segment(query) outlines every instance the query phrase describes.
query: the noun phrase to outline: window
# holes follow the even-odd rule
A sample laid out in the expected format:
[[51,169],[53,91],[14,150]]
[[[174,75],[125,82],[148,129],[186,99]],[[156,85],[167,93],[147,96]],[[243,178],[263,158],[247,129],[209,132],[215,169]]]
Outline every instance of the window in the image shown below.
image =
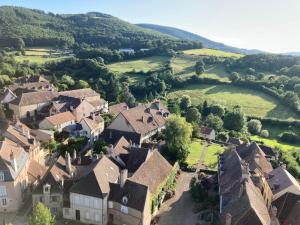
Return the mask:
[[108,202],[108,207],[111,208],[113,208],[113,202],[111,201]]
[[6,187],[4,186],[0,186],[0,197],[4,197],[7,196]]
[[84,199],[84,205],[88,207],[89,207],[89,199],[90,198],[86,197]]
[[58,213],[57,212],[57,208],[56,207],[52,207],[51,209],[51,213],[54,214]]
[[40,202],[43,203],[44,199],[42,195],[39,199]]
[[99,209],[100,208],[100,204],[99,200],[94,200],[94,208]]
[[80,196],[75,196],[75,204],[78,205],[79,205],[80,200],[79,197]]
[[86,219],[89,219],[90,218],[89,213],[90,212],[86,212]]
[[122,201],[123,204],[126,205],[127,205],[128,201],[128,198],[125,196],[123,196]]
[[100,215],[99,214],[95,214],[95,221],[99,222],[100,220]]
[[50,187],[52,187],[48,184],[45,184],[43,187],[44,195],[46,193],[50,193]]
[[58,201],[58,197],[56,196],[51,196],[51,201],[53,202],[57,202]]
[[4,181],[4,173],[2,172],[0,172],[0,181]]
[[128,214],[128,208],[125,206],[121,205],[121,212],[125,214]]
[[3,207],[7,206],[7,199],[6,198],[2,198],[1,201],[1,206]]

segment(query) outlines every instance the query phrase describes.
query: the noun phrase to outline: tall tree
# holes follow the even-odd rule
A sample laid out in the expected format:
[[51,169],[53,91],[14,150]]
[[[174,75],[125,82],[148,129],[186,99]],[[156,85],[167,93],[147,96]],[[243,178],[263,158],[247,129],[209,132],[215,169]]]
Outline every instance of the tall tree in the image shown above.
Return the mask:
[[169,154],[169,156],[176,160],[180,162],[184,162],[186,159],[189,153],[189,149],[191,141],[192,133],[192,128],[191,124],[187,123],[185,119],[182,117],[174,115],[173,115],[166,121],[165,137],[167,150]]
[[202,75],[200,74],[204,73],[205,69],[205,62],[204,64],[203,60],[199,60],[201,61],[196,62],[195,67],[195,71],[197,75]]
[[32,214],[29,218],[27,225],[54,225],[55,223],[55,217],[53,216],[52,215],[50,211],[46,206],[39,202],[34,209],[33,213]]
[[216,131],[220,131],[223,127],[223,121],[220,117],[213,114],[209,114],[206,118],[205,123],[205,125],[216,130]]
[[191,100],[190,96],[186,95],[185,95],[181,98],[180,105],[181,110],[185,111],[186,110],[191,106]]
[[192,107],[188,109],[186,113],[186,118],[187,122],[191,123],[195,123],[198,124],[200,122],[201,116],[201,115],[197,108],[193,107]]
[[239,131],[240,131],[244,128],[246,121],[245,115],[244,114],[241,110],[240,108],[234,108],[233,110],[226,113],[224,119],[224,127],[230,130]]
[[0,135],[4,132],[5,132],[8,126],[8,121],[5,115],[4,108],[3,110],[3,105],[0,104]]

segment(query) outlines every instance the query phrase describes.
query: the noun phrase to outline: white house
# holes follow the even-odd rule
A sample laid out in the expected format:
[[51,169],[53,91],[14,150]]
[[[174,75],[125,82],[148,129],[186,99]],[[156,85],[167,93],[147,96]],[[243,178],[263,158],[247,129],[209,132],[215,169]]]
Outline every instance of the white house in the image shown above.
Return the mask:
[[205,126],[201,126],[200,131],[200,136],[203,138],[211,140],[215,140],[216,134],[215,130],[211,128]]
[[91,142],[97,141],[98,140],[101,133],[103,132],[104,128],[104,122],[103,118],[99,115],[100,116],[95,116],[93,115],[92,117],[84,118],[80,121],[81,127],[82,125],[81,136],[85,136],[91,140]]
[[39,128],[42,129],[51,129],[61,131],[66,127],[75,124],[75,118],[73,114],[71,112],[67,111],[67,112],[60,113],[52,116],[47,117],[39,123]]

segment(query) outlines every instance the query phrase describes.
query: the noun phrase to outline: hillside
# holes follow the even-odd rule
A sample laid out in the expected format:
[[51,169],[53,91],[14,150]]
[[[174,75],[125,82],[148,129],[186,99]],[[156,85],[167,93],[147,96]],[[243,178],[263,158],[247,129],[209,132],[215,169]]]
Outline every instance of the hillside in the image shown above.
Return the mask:
[[255,54],[262,53],[262,51],[256,50],[251,50],[238,48],[226,45],[225,44],[213,41],[201,36],[187,31],[172,27],[158,25],[152,24],[136,24],[139,26],[143,28],[149,29],[160,32],[164,34],[166,34],[172,37],[175,37],[182,40],[200,41],[203,45],[204,47],[209,48],[230,52],[242,54]]
[[39,10],[29,9],[18,7],[2,6],[0,9],[0,47],[19,47],[23,45],[22,40],[25,42],[26,47],[38,46],[67,47],[71,46],[75,43],[81,44],[85,43],[94,47],[122,48],[154,48],[161,45],[169,44],[175,48],[181,45],[185,45],[190,42],[184,41],[153,31],[139,27],[109,15],[96,12],[92,12],[85,14],[75,14],[61,15],[50,13],[46,13]]

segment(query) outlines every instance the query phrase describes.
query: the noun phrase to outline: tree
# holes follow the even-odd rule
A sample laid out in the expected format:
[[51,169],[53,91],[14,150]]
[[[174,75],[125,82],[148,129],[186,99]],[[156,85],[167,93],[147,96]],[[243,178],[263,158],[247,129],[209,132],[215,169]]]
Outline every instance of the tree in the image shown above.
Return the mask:
[[229,138],[227,133],[225,132],[219,132],[217,136],[217,140],[224,142],[227,142],[228,138]]
[[205,100],[203,104],[202,111],[202,116],[206,117],[206,116],[210,114],[210,107],[209,109],[208,104],[206,100]]
[[299,104],[299,97],[294,92],[288,91],[288,93],[287,91],[284,97],[283,100],[288,106],[295,108],[298,108]]
[[300,95],[300,84],[296,84],[294,87],[294,91],[296,92],[299,97]]
[[69,87],[71,87],[75,85],[75,82],[71,76],[67,75],[63,75],[61,79],[61,82],[65,84]]
[[5,115],[5,113],[2,105],[0,105],[0,135],[4,132],[5,132],[8,126],[8,121]]
[[166,145],[168,155],[174,159],[179,161],[180,162],[184,162],[186,159],[189,153],[189,147],[191,142],[192,132],[192,128],[191,124],[187,123],[185,119],[182,117],[174,115],[170,116],[172,117],[169,117],[166,123],[165,135]]
[[102,153],[106,154],[107,153],[106,142],[102,139],[100,139],[95,142],[94,143],[94,152],[98,154],[102,152]]
[[46,206],[39,202],[34,209],[33,213],[32,214],[29,218],[27,225],[54,225],[55,223],[55,217],[53,216],[52,215],[50,211]]
[[224,127],[227,129],[236,131],[240,131],[244,128],[246,121],[244,113],[242,112],[240,108],[234,108],[233,110],[226,113],[224,119]]
[[261,131],[260,136],[264,138],[268,138],[269,136],[269,131],[265,129]]
[[233,82],[238,82],[236,81],[240,80],[240,74],[236,72],[232,72],[230,76],[229,75],[229,79]]
[[181,114],[181,112],[179,104],[179,100],[177,99],[168,99],[168,108],[170,112],[174,114],[179,115]]
[[223,122],[221,118],[213,114],[209,114],[206,118],[205,123],[205,125],[209,127],[215,129],[213,130],[220,131],[223,127]]
[[259,134],[261,132],[262,126],[261,121],[260,121],[256,119],[254,119],[250,120],[247,124],[248,130],[251,134]]
[[205,67],[205,62],[204,64],[203,60],[199,60],[201,61],[196,62],[195,67],[195,72],[197,75],[201,75],[205,70],[204,65]]
[[120,95],[120,101],[124,102],[130,107],[135,107],[137,105],[135,97],[133,96],[129,89],[128,85],[124,85],[123,91]]
[[193,107],[192,107],[188,109],[186,114],[186,118],[187,122],[192,123],[194,123],[199,124],[201,117],[201,115],[197,108]]
[[289,131],[285,131],[279,135],[280,140],[286,142],[290,143],[294,143],[298,142],[299,138],[299,137],[295,132]]
[[185,111],[186,110],[191,106],[191,100],[190,96],[186,95],[185,95],[181,98],[180,102],[180,106],[181,110]]
[[212,105],[208,108],[210,109],[210,113],[211,113],[222,118],[224,116],[225,112],[225,111],[224,107],[218,104],[213,104],[215,105]]
[[88,88],[89,88],[89,86],[88,82],[87,82],[83,80],[79,80],[77,84],[77,86],[79,89]]

